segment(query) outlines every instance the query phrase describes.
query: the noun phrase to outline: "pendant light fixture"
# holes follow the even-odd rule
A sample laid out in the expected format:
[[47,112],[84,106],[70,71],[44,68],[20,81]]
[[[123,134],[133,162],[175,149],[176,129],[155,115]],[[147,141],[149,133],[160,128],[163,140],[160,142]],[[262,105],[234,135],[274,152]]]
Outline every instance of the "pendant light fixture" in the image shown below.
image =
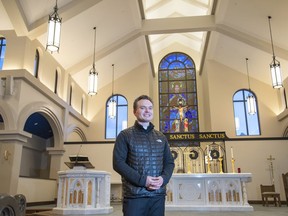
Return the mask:
[[250,85],[250,81],[248,67],[248,58],[246,58],[246,67],[248,79],[248,85],[249,91],[247,99],[248,114],[253,115],[256,113],[256,101],[254,96],[251,92]]
[[112,94],[110,99],[108,103],[108,117],[112,119],[114,119],[116,116],[116,100],[114,98],[114,64],[112,64]]
[[62,19],[57,12],[58,10],[57,4],[57,0],[56,0],[56,4],[54,8],[54,12],[53,13],[49,15],[48,26],[48,35],[46,47],[46,50],[50,51],[52,53],[57,51],[58,52],[59,52],[60,42],[61,27]]
[[272,61],[270,65],[270,70],[272,78],[272,84],[273,88],[281,88],[283,87],[282,80],[281,70],[280,66],[280,62],[277,60],[276,59],[274,49],[272,36],[271,25],[271,16],[268,16],[269,26],[272,49],[272,55],[273,53],[272,60]]
[[88,94],[92,96],[97,94],[98,82],[98,72],[96,71],[95,64],[95,57],[96,41],[96,27],[94,27],[94,48],[93,59],[93,63],[92,67],[89,72],[88,83]]

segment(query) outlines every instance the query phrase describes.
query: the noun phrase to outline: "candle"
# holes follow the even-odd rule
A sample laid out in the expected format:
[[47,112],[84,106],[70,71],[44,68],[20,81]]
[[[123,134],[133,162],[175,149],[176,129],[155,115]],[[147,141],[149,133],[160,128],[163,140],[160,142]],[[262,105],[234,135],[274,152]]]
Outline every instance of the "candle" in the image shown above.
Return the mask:
[[234,158],[233,149],[231,146],[231,158]]
[[219,157],[221,157],[221,148],[219,144],[219,151],[218,149],[219,153]]
[[[209,156],[209,147],[210,146],[206,145],[207,151],[207,157],[210,157]],[[208,158],[208,159],[209,159],[210,158]]]

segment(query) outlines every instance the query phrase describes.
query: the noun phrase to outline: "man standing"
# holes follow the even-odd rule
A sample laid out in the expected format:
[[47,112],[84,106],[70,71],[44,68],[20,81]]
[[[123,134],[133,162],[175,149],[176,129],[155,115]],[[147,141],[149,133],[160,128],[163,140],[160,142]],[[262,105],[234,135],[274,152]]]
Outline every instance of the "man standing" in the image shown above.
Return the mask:
[[121,131],[116,140],[113,152],[113,169],[121,175],[122,179],[123,209],[122,209],[124,216],[164,216],[165,212],[165,204],[166,186],[170,179],[174,168],[174,160],[171,153],[167,139],[161,132],[154,129],[154,126],[151,122],[153,115],[153,104],[152,100],[149,96],[143,95],[135,99],[133,106],[133,111],[136,119],[134,126]]

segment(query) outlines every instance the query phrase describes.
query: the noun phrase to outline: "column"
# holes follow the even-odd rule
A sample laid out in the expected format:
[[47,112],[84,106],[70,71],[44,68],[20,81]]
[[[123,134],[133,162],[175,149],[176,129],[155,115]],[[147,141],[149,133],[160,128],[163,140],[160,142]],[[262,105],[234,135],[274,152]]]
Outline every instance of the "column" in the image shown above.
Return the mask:
[[0,180],[1,178],[0,190],[2,193],[6,193],[10,195],[16,195],[18,188],[18,183],[20,172],[23,143],[27,142],[27,138],[31,136],[30,134],[22,131],[10,131],[0,130],[0,155],[1,153],[0,160],[1,158],[0,165]]

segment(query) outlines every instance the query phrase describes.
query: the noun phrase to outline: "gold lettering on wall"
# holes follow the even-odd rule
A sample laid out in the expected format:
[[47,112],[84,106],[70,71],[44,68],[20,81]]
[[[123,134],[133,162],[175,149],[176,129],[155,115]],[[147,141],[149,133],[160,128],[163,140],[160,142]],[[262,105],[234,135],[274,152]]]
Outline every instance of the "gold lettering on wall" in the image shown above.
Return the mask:
[[206,132],[202,132],[204,133],[172,133],[166,134],[168,140],[197,140],[195,139],[202,140],[222,140],[228,138],[225,133],[226,132],[210,132],[212,133]]

